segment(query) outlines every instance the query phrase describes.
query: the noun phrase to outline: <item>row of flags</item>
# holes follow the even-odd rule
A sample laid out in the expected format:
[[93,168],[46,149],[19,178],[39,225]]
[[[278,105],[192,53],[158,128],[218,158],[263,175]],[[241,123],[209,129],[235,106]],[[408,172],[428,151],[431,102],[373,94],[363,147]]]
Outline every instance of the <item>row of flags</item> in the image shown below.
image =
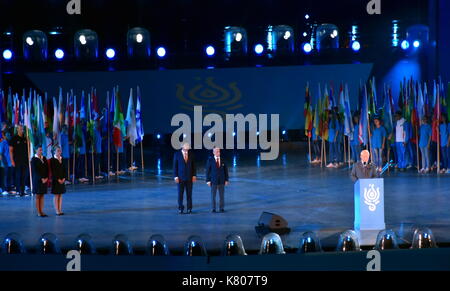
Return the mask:
[[360,144],[367,146],[369,142],[369,133],[371,121],[376,117],[380,119],[389,136],[394,131],[394,116],[396,112],[401,112],[403,118],[410,123],[413,129],[413,139],[417,137],[420,121],[424,117],[430,119],[433,130],[432,141],[438,142],[438,128],[443,115],[450,121],[450,82],[446,91],[444,83],[440,79],[429,83],[404,78],[399,85],[399,93],[397,98],[393,97],[391,85],[384,85],[381,97],[377,97],[375,77],[364,84],[360,83],[358,90],[358,97],[352,114],[348,88],[348,84],[340,84],[339,91],[335,96],[333,85],[324,84],[324,94],[321,93],[322,85],[318,84],[317,97],[313,100],[309,83],[306,83],[304,108],[305,126],[305,135],[310,139],[314,135],[324,140],[329,140],[328,133],[330,126],[334,126],[333,114],[343,126],[343,134],[353,141],[355,127],[352,119],[356,112],[359,119],[357,130]]
[[[119,87],[115,85],[110,96],[109,90],[106,95],[105,106],[101,113],[99,109],[99,99],[96,88],[92,88],[87,94],[83,90],[80,96],[76,96],[71,89],[65,95],[60,87],[58,97],[49,98],[47,92],[42,96],[34,90],[29,90],[28,95],[24,88],[21,96],[10,89],[6,91],[0,89],[0,122],[9,124],[16,128],[17,125],[23,125],[30,142],[30,150],[32,154],[35,145],[41,145],[45,148],[49,147],[48,140],[52,142],[51,146],[61,145],[61,136],[63,127],[67,128],[67,132],[69,139],[77,148],[81,146],[83,137],[89,142],[93,150],[96,139],[102,136],[102,132],[112,132],[112,142],[117,147],[121,147],[125,138],[133,146],[143,141],[144,135],[144,129],[141,114],[141,106],[142,102],[140,88],[137,86],[135,98],[131,87],[125,118],[122,109],[122,104]],[[96,135],[96,131],[100,131],[100,135]],[[136,107],[134,101],[136,97]]]

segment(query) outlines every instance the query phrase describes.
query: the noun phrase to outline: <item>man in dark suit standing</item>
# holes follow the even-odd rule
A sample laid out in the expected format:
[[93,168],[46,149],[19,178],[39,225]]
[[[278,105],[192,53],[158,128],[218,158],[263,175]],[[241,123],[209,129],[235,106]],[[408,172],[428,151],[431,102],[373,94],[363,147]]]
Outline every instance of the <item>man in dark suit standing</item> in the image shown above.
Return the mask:
[[184,208],[183,201],[184,195],[185,190],[186,192],[187,208],[187,213],[190,214],[192,213],[192,192],[193,184],[196,180],[196,170],[195,161],[193,153],[190,149],[189,143],[183,143],[181,150],[175,152],[173,160],[173,167],[174,179],[178,186],[178,203],[179,213],[183,215]]
[[229,184],[228,169],[226,163],[221,159],[220,152],[220,148],[214,146],[213,152],[213,156],[208,158],[206,168],[206,179],[207,185],[211,187],[212,205],[212,212],[216,214],[216,196],[218,190],[220,200],[219,204],[220,212],[224,212],[224,196],[225,186]]

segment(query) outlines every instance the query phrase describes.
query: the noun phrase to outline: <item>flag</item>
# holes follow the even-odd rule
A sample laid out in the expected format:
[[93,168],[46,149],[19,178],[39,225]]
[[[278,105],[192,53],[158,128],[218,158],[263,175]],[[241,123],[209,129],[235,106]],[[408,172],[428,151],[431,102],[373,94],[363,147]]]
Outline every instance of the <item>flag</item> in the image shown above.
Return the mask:
[[321,132],[321,124],[322,124],[321,120],[320,116],[321,118],[321,94],[320,83],[319,85],[318,96],[315,107],[314,117],[313,126],[316,137],[320,136]]
[[136,122],[136,116],[133,98],[133,90],[131,87],[130,92],[130,94],[128,104],[126,122],[127,132],[126,137],[129,138],[129,141],[132,146],[135,146],[136,141],[137,137]]
[[125,132],[124,118],[123,115],[121,106],[120,95],[118,88],[117,87],[117,91],[115,88],[115,105],[114,112],[113,127],[114,125],[113,132],[113,142],[116,147],[121,147],[122,145],[122,136]]
[[359,124],[359,131],[358,136],[360,143],[366,146],[368,145],[368,110],[367,89],[366,85],[364,85],[361,108],[361,114]]
[[54,96],[53,98],[53,136],[54,144],[59,145],[60,145],[60,135],[59,120],[59,116],[58,105]]
[[388,134],[392,133],[393,131],[392,107],[392,98],[391,89],[389,86],[387,89],[385,85],[384,95],[383,114],[383,123],[386,130]]
[[142,142],[144,137],[144,130],[141,115],[141,95],[139,85],[137,88],[137,95],[136,114],[136,124],[137,138],[136,142]]
[[344,135],[349,137],[352,138],[353,136],[353,132],[352,119],[350,107],[350,102],[349,97],[348,86],[346,83],[345,87],[345,91],[343,94],[343,98],[344,127]]
[[310,138],[312,133],[312,128],[313,124],[312,122],[313,120],[311,104],[311,99],[309,87],[309,83],[308,82],[306,86],[305,99],[304,107],[305,127],[305,135]]

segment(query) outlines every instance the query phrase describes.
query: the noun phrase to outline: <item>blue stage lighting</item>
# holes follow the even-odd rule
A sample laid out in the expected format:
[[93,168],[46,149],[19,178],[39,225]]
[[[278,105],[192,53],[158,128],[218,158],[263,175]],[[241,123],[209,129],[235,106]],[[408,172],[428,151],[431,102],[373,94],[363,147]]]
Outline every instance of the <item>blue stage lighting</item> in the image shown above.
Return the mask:
[[263,53],[264,49],[263,45],[259,44],[256,44],[254,48],[255,53],[259,55]]
[[414,48],[419,48],[421,44],[419,40],[415,40],[413,43]]
[[11,60],[13,56],[13,54],[11,50],[7,49],[6,48],[3,52],[3,58],[8,61],[9,60]]
[[106,51],[106,55],[108,59],[114,59],[114,58],[116,54],[115,50],[111,48],[108,48]]
[[157,139],[160,139],[162,137],[160,136],[162,135],[158,134],[156,135]]
[[65,54],[63,50],[58,48],[58,49],[55,50],[55,57],[59,60],[63,59]]
[[409,47],[410,46],[409,41],[405,40],[403,40],[401,44],[401,48],[404,50],[407,50]]
[[303,46],[303,51],[307,54],[308,54],[312,51],[312,47],[310,43],[304,43]]
[[305,18],[307,21],[310,17],[310,15],[308,14],[307,15],[306,13]]
[[214,56],[215,52],[215,50],[213,46],[209,45],[210,46],[207,46],[205,50],[207,55],[207,56],[212,57],[210,56]]
[[283,130],[282,133],[282,135],[285,135],[286,134],[286,130]]
[[157,49],[157,53],[158,57],[163,58],[164,58],[166,54],[166,49],[164,47],[160,47]]
[[360,41],[355,41],[353,42],[352,43],[352,50],[356,52],[358,52],[360,50],[361,46],[359,42]]

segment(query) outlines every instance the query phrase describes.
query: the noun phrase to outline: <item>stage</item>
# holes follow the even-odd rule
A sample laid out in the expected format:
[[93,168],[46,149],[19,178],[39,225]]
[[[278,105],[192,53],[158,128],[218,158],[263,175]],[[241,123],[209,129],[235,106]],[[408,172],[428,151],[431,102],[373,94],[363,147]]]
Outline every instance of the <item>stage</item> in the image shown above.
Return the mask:
[[[150,236],[154,234],[162,234],[166,239],[171,250],[176,253],[181,250],[186,239],[191,235],[198,235],[202,237],[209,252],[219,251],[226,236],[233,233],[240,234],[247,251],[258,250],[261,242],[254,229],[260,215],[264,211],[276,213],[286,218],[292,230],[290,234],[282,236],[286,248],[296,248],[302,233],[306,231],[318,231],[324,247],[330,249],[335,247],[340,232],[353,228],[353,184],[349,177],[349,168],[329,169],[309,165],[306,160],[305,145],[300,147],[285,147],[277,160],[271,162],[259,161],[256,152],[241,152],[234,158],[233,152],[227,152],[226,156],[230,172],[230,183],[225,192],[226,213],[211,213],[209,188],[205,183],[204,170],[205,152],[197,155],[198,171],[198,182],[194,185],[193,198],[193,215],[178,215],[176,187],[171,175],[172,157],[170,152],[159,153],[153,149],[148,149],[145,156],[146,170],[144,174],[139,172],[94,185],[82,185],[68,186],[68,193],[64,195],[63,210],[66,215],[58,217],[54,213],[51,193],[45,196],[45,212],[50,216],[46,218],[37,217],[33,197],[0,197],[0,235],[2,239],[9,232],[20,233],[27,248],[35,248],[42,233],[52,232],[58,237],[62,249],[74,248],[76,237],[82,233],[90,233],[97,248],[110,248],[114,235],[125,234],[136,249],[143,250]],[[422,176],[411,170],[403,173],[392,171],[385,175],[385,202],[386,224],[400,235],[401,243],[410,243],[414,226],[419,225],[430,227],[436,236],[438,243],[450,243],[450,176],[431,174]]]

